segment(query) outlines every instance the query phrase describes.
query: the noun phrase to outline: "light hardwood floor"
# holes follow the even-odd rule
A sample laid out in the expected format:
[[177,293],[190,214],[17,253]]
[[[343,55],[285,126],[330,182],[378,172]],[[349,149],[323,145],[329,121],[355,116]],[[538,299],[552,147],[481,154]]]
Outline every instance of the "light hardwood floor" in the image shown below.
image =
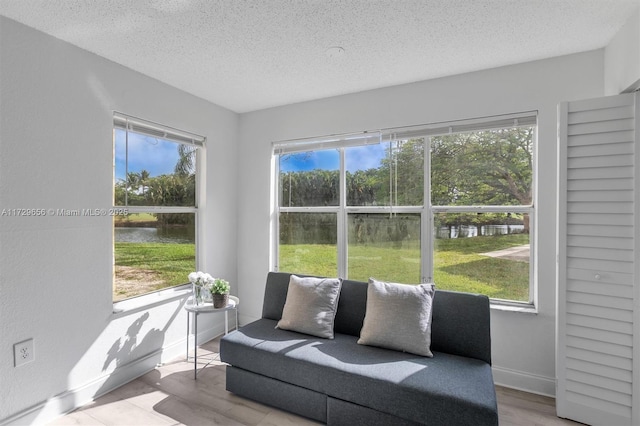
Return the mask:
[[[198,373],[198,380],[193,380],[193,362],[188,363],[182,358],[161,366],[143,376],[56,420],[49,425],[232,425],[265,426],[314,425],[318,423],[234,395],[225,390],[225,366],[216,360]],[[554,399],[496,386],[501,426],[578,425],[574,422],[556,418]],[[205,359],[218,353],[219,338],[203,345],[199,352]]]

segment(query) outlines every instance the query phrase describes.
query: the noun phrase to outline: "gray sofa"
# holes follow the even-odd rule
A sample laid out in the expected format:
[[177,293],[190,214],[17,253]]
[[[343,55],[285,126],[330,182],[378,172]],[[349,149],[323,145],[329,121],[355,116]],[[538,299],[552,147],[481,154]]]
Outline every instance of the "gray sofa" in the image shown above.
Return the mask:
[[498,425],[496,397],[491,368],[490,321],[489,300],[484,296],[436,290],[434,297],[431,342],[433,358],[418,356],[409,353],[356,344],[366,311],[367,283],[348,280],[343,281],[334,324],[335,339],[325,339],[275,328],[281,317],[287,294],[290,273],[268,273],[263,306],[262,318],[223,337],[220,344],[221,360],[229,364],[226,371],[226,389],[241,396],[332,425]]

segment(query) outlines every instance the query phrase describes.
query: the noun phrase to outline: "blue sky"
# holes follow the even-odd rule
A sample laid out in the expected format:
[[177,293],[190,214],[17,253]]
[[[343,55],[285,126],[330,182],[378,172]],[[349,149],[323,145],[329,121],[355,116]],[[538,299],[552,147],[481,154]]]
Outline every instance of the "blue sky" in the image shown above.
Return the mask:
[[[158,176],[164,174],[173,174],[175,166],[179,158],[178,151],[178,144],[176,143],[131,132],[129,134],[129,172],[139,172],[143,170],[149,171],[151,177]],[[115,137],[115,172],[116,180],[124,179],[125,175],[125,131],[117,129]]]
[[[281,157],[280,164],[280,171],[283,172],[309,171],[317,169],[326,170],[339,170],[339,153],[337,149],[330,149],[328,150],[316,151],[304,153],[289,154]],[[381,144],[375,144],[346,148],[345,160],[346,162],[346,169],[351,172],[379,167],[382,159],[386,156],[387,145]]]
[[[176,143],[131,132],[129,132],[129,172],[149,171],[151,177],[173,173],[179,157]],[[340,158],[337,148],[310,152],[285,155],[281,157],[280,166],[281,172],[311,171],[316,169],[327,170],[338,170]],[[376,144],[345,148],[346,169],[351,172],[379,167],[381,160],[386,156],[387,144]],[[115,137],[115,172],[116,180],[125,179],[125,131],[117,129]]]

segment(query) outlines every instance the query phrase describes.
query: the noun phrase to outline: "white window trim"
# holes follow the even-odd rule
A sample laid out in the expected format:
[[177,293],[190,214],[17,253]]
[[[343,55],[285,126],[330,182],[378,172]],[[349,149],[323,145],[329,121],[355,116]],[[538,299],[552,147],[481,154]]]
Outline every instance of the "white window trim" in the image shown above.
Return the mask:
[[186,300],[192,293],[192,288],[191,284],[180,284],[178,285],[143,294],[119,301],[113,303],[113,315],[117,316],[134,312],[141,309],[146,309],[152,306],[166,303],[173,300],[184,299]]

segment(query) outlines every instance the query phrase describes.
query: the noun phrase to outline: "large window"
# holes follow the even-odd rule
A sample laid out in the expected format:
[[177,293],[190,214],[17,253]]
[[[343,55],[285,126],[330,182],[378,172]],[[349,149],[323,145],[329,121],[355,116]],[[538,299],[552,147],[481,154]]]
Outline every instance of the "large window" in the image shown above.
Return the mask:
[[486,294],[495,301],[533,303],[534,252],[532,248],[534,224],[534,145],[536,137],[536,117],[534,113],[522,114],[415,127],[309,140],[274,143],[277,186],[277,223],[274,229],[274,270],[366,280],[370,277],[405,283],[435,282],[437,288]]
[[116,113],[114,117],[114,212],[120,212],[114,216],[114,273],[113,300],[118,301],[173,286],[185,284],[189,273],[197,269],[198,198],[199,166],[200,152],[204,145],[204,138],[139,119]]

